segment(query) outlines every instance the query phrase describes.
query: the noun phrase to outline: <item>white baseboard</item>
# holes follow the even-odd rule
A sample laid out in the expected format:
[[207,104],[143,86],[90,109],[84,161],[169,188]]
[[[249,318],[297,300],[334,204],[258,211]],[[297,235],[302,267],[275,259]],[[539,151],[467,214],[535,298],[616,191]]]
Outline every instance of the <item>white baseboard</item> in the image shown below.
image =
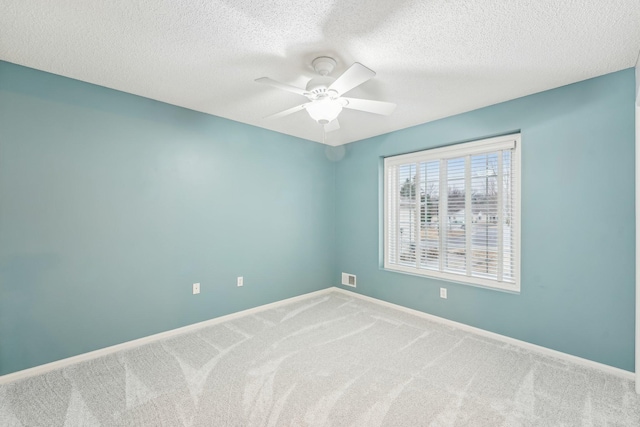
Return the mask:
[[560,359],[569,362],[605,372],[627,380],[635,381],[635,373],[604,364],[544,347],[509,337],[464,324],[430,314],[357,293],[352,291],[340,288],[334,287],[335,291],[385,306],[400,310],[426,319],[480,335],[513,345],[538,353]]
[[1,376],[0,377],[0,385],[7,384],[15,381],[42,374],[55,370],[63,368],[73,364],[94,359],[100,357],[153,342],[227,321],[240,317],[255,313],[312,297],[332,292],[334,288],[328,288],[298,296],[248,309],[171,330],[148,336],[86,353],[45,364]]
[[396,309],[436,322],[487,337],[545,355],[557,358],[572,363],[599,370],[633,382],[636,378],[634,373],[607,365],[502,335],[402,306],[337,287],[332,287],[279,301],[197,323],[108,347],[5,375],[0,377],[0,385],[6,384],[66,367],[73,364],[93,359],[167,338],[255,313],[312,297],[333,292],[339,292],[371,302]]

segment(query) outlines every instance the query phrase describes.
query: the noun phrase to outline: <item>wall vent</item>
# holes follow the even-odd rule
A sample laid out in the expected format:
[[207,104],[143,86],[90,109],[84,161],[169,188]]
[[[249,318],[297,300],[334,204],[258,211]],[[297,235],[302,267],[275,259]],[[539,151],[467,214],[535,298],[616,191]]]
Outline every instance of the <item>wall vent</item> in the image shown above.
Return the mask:
[[354,287],[356,287],[356,276],[352,274],[344,273],[343,271],[342,276],[342,285]]

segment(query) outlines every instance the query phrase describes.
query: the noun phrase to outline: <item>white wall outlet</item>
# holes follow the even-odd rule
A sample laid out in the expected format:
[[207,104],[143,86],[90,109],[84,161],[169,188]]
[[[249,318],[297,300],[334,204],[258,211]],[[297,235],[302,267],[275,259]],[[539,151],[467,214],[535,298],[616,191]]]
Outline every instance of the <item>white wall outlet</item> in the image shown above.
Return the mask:
[[447,299],[447,288],[440,288],[440,298]]
[[237,285],[238,287],[242,287],[243,285],[243,278],[244,277],[241,276],[237,277]]
[[192,291],[194,295],[200,293],[200,283],[194,283],[192,287]]
[[342,275],[342,279],[341,284],[347,286],[356,287],[356,276],[352,274],[344,273],[343,271]]

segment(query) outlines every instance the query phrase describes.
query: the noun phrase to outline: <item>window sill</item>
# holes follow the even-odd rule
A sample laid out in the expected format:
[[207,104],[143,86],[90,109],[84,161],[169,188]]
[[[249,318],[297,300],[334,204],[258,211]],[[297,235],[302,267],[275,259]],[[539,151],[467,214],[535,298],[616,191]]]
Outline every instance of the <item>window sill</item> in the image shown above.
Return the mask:
[[464,280],[465,276],[458,278],[453,275],[427,274],[420,272],[411,271],[410,269],[401,269],[383,266],[379,268],[384,271],[385,271],[413,276],[428,279],[469,286],[512,294],[518,295],[521,293],[519,283],[513,284],[506,284],[503,286],[486,284]]

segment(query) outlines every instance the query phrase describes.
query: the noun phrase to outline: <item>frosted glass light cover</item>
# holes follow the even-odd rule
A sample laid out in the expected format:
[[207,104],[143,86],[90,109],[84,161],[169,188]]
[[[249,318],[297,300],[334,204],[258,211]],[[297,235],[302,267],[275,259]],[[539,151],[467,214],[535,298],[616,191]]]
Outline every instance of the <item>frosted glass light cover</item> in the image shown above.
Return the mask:
[[310,116],[316,121],[321,124],[327,124],[333,120],[339,115],[342,110],[342,105],[336,100],[327,99],[311,102],[306,108]]

